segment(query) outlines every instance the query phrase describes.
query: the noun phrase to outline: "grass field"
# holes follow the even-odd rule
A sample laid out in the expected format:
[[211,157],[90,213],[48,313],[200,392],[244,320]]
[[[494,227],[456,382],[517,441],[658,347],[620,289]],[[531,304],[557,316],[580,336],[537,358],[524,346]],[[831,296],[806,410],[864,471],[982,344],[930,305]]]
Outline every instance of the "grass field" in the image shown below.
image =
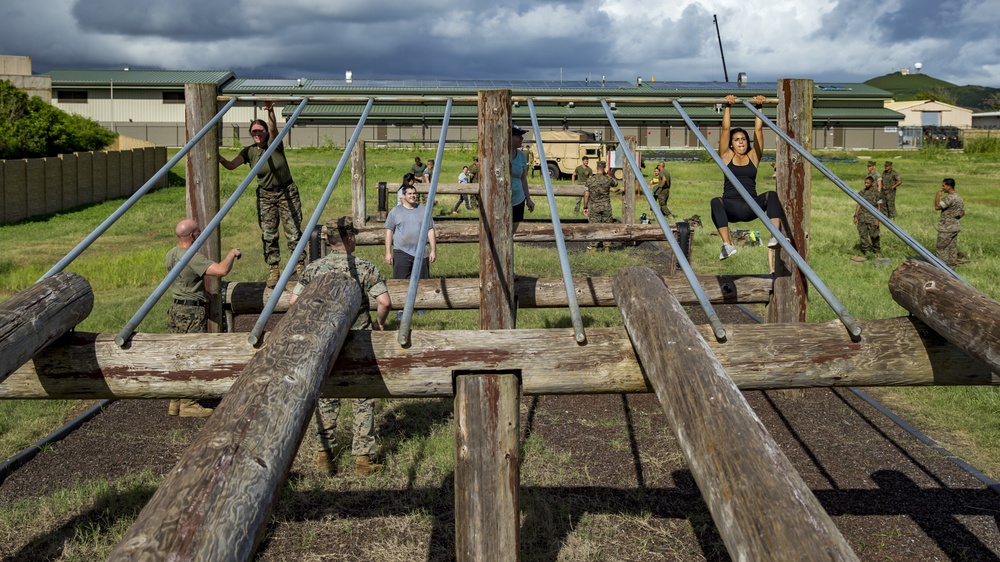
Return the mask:
[[[957,271],[978,289],[995,299],[1000,297],[1000,242],[991,227],[1000,223],[1000,165],[993,154],[969,155],[929,149],[917,152],[879,152],[837,153],[827,166],[850,185],[859,189],[867,159],[892,160],[904,181],[897,195],[898,224],[919,242],[933,251],[938,213],[933,210],[934,195],[944,177],[954,177],[967,210],[958,244],[972,262]],[[78,327],[81,331],[118,332],[164,276],[163,255],[174,243],[173,227],[184,214],[183,168],[178,166],[171,175],[169,186],[149,194],[67,269],[87,277],[95,291],[95,311]],[[884,228],[882,234],[883,255],[892,262],[886,268],[849,262],[859,240],[851,220],[855,204],[817,172],[813,173],[810,264],[836,296],[857,319],[892,317],[906,314],[889,296],[888,279],[892,269],[914,253]],[[1000,478],[1000,388],[947,388],[879,389],[872,392],[944,445],[995,478]],[[118,207],[120,199],[0,228],[5,247],[0,259],[0,301],[30,285]],[[721,192],[721,173],[711,162],[679,162],[668,165],[673,179],[670,208],[679,219],[699,214],[707,228],[696,231],[692,262],[698,273],[766,273],[766,248],[745,248],[725,263],[718,260],[720,241],[713,233],[707,201]],[[0,401],[0,458],[7,458],[51,430],[78,404],[67,401]],[[261,254],[252,187],[222,224],[223,251],[239,246],[245,254],[227,279],[238,281],[263,281],[267,272]],[[337,150],[288,150],[293,173],[300,188],[307,220],[342,155]],[[416,153],[403,150],[370,150],[367,155],[368,207],[373,213],[378,180],[396,188]],[[478,274],[474,244],[441,245],[431,275],[438,277],[470,277]],[[436,458],[445,472],[453,461],[451,425],[447,422],[401,448]],[[640,254],[627,250],[614,253],[573,253],[570,266],[577,272],[611,272],[623,266],[643,263]],[[521,275],[560,276],[553,250],[519,245],[515,252],[515,269]],[[479,315],[474,311],[447,311],[414,317],[414,329],[476,329]],[[517,327],[566,326],[565,311],[521,310]],[[336,187],[322,220],[351,212],[349,178],[347,173]],[[442,163],[442,182],[452,182],[474,153],[448,150]],[[615,309],[587,309],[584,315],[586,326],[621,325],[621,317]],[[166,332],[165,301],[158,304],[138,329],[144,332]],[[809,321],[825,321],[837,317],[813,289],[810,293]],[[233,193],[248,168],[221,172],[223,199]],[[381,247],[359,248],[358,254],[376,263],[389,276]],[[550,214],[545,197],[540,194],[539,177],[533,180],[536,219]],[[449,214],[458,196],[443,195],[435,214]],[[559,214],[572,217],[573,198],[559,198]],[[774,183],[761,174],[759,192]],[[388,401],[387,408],[401,409],[406,402]],[[544,444],[526,443],[525,447],[544,452]],[[734,225],[764,231],[758,224]],[[430,482],[440,474],[417,476]],[[150,485],[140,474],[137,485]],[[474,216],[462,207],[462,217]]]

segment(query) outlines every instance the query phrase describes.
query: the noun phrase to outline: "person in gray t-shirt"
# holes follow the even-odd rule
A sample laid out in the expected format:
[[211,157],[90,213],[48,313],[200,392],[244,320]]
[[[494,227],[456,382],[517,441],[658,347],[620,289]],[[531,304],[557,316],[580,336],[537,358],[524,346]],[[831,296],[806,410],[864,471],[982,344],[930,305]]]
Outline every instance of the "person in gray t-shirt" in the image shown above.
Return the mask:
[[[385,221],[386,234],[385,239],[385,262],[393,265],[393,279],[409,279],[419,246],[420,227],[424,210],[417,202],[417,189],[410,184],[404,188],[402,204],[391,209]],[[436,261],[436,241],[434,227],[432,219],[426,238],[430,248],[423,260],[419,278],[429,278],[429,263]]]

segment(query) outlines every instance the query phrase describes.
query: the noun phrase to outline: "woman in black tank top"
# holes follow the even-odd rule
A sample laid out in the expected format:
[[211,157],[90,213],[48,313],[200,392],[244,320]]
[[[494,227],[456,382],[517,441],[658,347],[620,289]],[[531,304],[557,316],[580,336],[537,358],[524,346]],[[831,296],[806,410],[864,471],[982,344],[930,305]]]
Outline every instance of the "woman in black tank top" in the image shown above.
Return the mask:
[[[748,133],[742,128],[731,128],[731,106],[736,100],[736,95],[727,95],[726,99],[727,103],[724,109],[719,148],[719,154],[726,166],[732,171],[742,186],[765,212],[774,225],[780,228],[782,209],[775,192],[771,191],[758,195],[756,189],[756,176],[762,153],[763,121],[756,117],[754,130],[756,142],[751,143]],[[725,259],[737,252],[735,246],[731,243],[729,222],[751,222],[756,216],[750,206],[742,197],[735,186],[725,177],[723,196],[712,199],[711,203],[712,217],[723,243],[719,260]],[[765,100],[764,96],[758,95],[753,100],[759,107]],[[772,247],[777,245],[776,240],[772,239],[767,246]]]

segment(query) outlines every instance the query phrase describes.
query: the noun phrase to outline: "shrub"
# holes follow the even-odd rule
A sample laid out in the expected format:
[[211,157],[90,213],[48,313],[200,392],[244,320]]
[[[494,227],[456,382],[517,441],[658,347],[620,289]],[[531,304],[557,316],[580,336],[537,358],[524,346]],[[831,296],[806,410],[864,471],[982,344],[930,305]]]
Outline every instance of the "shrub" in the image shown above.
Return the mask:
[[968,154],[978,153],[985,154],[1000,154],[1000,138],[977,138],[966,141],[964,150]]
[[115,140],[117,134],[106,129],[92,119],[66,113],[53,106],[37,96],[29,97],[8,81],[0,81],[0,158],[28,158],[54,156],[65,153],[99,150],[105,148]]

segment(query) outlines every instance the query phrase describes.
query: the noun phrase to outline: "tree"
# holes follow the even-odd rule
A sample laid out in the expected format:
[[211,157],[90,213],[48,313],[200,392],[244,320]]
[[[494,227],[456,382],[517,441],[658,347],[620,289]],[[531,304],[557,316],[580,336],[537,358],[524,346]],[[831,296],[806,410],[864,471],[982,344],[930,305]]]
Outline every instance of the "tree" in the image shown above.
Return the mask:
[[996,92],[998,93],[994,93],[985,100],[988,108],[994,111],[1000,111],[1000,92]]
[[37,96],[30,97],[8,81],[0,81],[0,158],[26,158],[55,156],[59,154],[104,149],[114,141],[118,134],[106,129],[92,119],[63,112]]
[[956,105],[956,97],[954,92],[946,88],[937,86],[926,90],[922,90],[917,93],[917,99],[927,99],[932,101],[936,101],[953,105]]

